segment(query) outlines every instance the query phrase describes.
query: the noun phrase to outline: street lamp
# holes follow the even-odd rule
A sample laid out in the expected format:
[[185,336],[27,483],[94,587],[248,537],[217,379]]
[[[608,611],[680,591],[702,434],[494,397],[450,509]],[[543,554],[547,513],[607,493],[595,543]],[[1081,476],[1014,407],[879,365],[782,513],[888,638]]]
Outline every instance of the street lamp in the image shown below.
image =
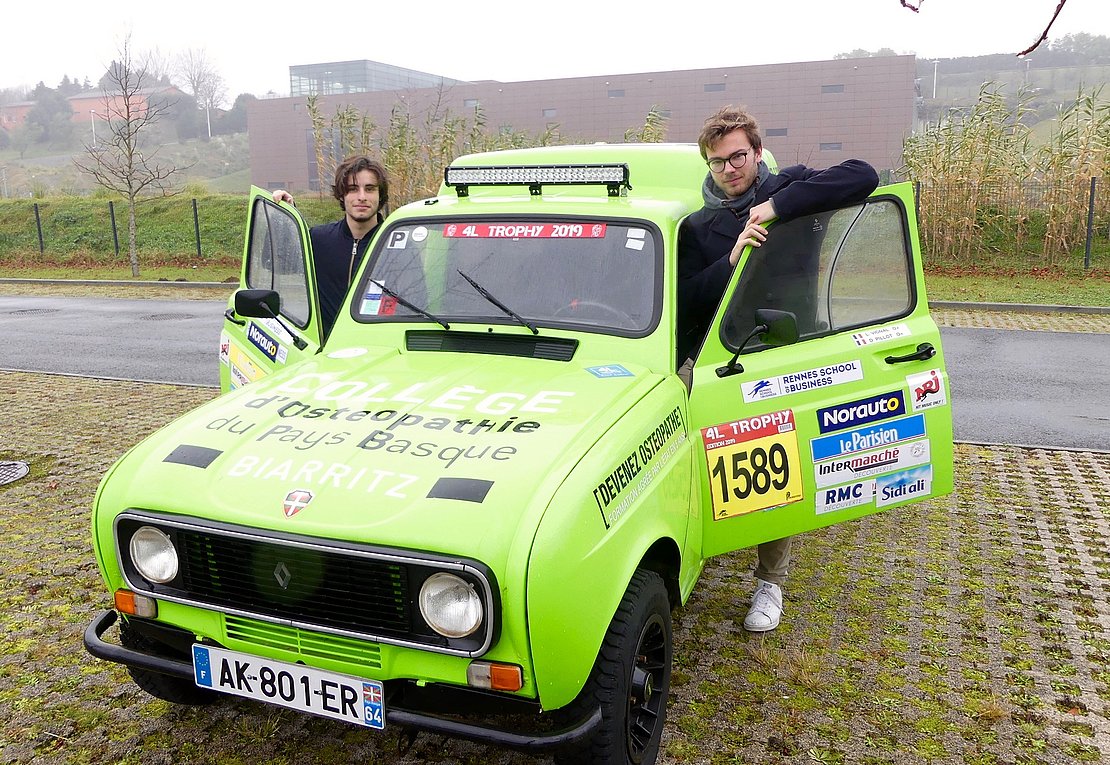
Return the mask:
[[92,131],[92,148],[96,149],[95,119],[96,112],[95,109],[90,109],[90,123]]
[[939,60],[934,60],[934,68],[933,89],[932,98],[936,100],[937,90],[937,75]]
[[1026,58],[1025,61],[1026,66],[1025,69],[1025,77],[1024,82],[1027,87],[1029,83],[1029,73],[1031,61],[1031,58]]

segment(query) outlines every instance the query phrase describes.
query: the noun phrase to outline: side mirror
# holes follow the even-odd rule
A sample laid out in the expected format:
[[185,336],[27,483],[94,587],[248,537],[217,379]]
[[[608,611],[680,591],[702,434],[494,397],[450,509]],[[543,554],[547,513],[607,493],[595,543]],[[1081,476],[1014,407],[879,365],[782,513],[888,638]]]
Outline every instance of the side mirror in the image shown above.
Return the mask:
[[239,315],[254,318],[276,318],[280,310],[280,298],[279,293],[273,290],[257,289],[244,289],[236,292],[234,296],[235,313]]
[[772,309],[756,309],[755,314],[755,320],[758,325],[763,325],[767,327],[766,331],[760,336],[760,340],[766,345],[775,346],[782,346],[797,343],[799,339],[796,316],[791,312]]
[[754,314],[756,324],[748,335],[740,345],[728,364],[715,370],[718,377],[722,378],[745,371],[738,360],[743,350],[757,335],[764,344],[771,346],[781,346],[796,343],[799,338],[795,313],[771,309],[757,309]]

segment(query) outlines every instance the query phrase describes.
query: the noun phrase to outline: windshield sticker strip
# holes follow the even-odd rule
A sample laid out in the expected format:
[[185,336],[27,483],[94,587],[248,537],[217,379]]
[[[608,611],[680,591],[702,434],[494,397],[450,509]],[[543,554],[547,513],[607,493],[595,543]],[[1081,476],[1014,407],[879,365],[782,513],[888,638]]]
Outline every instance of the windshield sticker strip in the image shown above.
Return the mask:
[[452,223],[444,225],[443,238],[504,238],[508,239],[553,238],[589,238],[598,239],[606,237],[607,224],[603,223],[481,223],[461,225]]
[[162,460],[163,462],[191,466],[205,469],[219,456],[224,452],[220,450],[187,444],[181,444]]

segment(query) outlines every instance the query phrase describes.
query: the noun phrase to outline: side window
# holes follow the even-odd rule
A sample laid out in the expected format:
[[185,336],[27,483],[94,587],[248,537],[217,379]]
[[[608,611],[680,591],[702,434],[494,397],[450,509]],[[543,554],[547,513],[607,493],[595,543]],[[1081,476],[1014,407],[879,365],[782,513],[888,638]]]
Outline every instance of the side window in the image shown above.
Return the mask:
[[[772,227],[764,246],[751,252],[720,328],[724,345],[735,350],[755,326],[755,310],[765,308],[791,312],[796,316],[800,341],[894,319],[908,314],[913,307],[912,273],[902,208],[892,199],[875,199],[856,206],[804,217]],[[752,342],[747,351],[758,351],[766,346]]]
[[246,283],[249,288],[277,290],[281,299],[281,313],[299,327],[307,326],[309,316],[309,300],[304,251],[299,228],[295,219],[288,212],[259,198],[253,210],[246,278]]

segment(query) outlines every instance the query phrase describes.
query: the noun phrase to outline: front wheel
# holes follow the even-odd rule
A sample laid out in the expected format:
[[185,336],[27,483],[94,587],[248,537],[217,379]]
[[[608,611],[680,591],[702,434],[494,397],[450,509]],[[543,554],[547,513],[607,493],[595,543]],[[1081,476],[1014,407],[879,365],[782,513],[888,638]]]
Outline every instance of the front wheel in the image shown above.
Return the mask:
[[669,691],[672,655],[672,632],[670,606],[665,586],[659,574],[642,569],[636,571],[611,623],[588,681],[576,704],[584,707],[601,706],[603,720],[595,735],[580,748],[563,754],[559,763],[591,763],[595,765],[652,765],[658,756]]

